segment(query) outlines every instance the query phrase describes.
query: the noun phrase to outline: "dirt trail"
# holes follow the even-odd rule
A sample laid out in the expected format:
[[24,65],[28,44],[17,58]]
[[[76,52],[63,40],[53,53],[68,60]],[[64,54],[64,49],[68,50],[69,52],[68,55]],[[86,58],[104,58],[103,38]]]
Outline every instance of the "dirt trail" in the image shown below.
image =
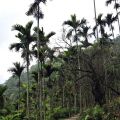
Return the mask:
[[63,120],[77,120],[79,117],[79,115],[75,115],[76,116],[66,119]]

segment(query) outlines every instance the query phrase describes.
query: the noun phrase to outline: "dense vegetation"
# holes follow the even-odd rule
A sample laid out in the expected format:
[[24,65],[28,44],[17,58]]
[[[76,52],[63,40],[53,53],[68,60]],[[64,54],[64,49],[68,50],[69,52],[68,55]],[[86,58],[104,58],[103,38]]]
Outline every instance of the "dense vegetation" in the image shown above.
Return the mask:
[[[53,48],[49,47],[51,38],[55,36],[55,32],[45,33],[44,28],[39,27],[39,19],[43,19],[43,13],[40,7],[41,3],[46,3],[46,0],[35,0],[31,5],[29,11],[28,9],[27,15],[33,15],[37,20],[37,26],[33,27],[33,21],[30,21],[24,26],[17,24],[12,27],[12,29],[18,32],[16,36],[19,40],[15,43],[12,43],[9,48],[10,50],[14,50],[20,54],[21,54],[21,58],[25,61],[23,65],[18,61],[14,63],[12,67],[7,70],[13,74],[5,84],[0,86],[0,120],[58,120],[62,118],[66,118],[76,114],[80,113],[80,120],[119,120],[120,116],[120,74],[120,35],[116,36],[114,30],[114,24],[118,23],[119,30],[120,30],[119,15],[119,0],[110,0],[106,1],[106,5],[114,4],[114,7],[116,11],[116,14],[108,14],[104,16],[100,13],[97,18],[96,13],[95,0],[94,0],[95,16],[95,26],[91,27],[85,18],[79,20],[74,13],[69,20],[63,22],[63,30],[61,34],[61,39],[60,41],[65,44],[60,44]],[[30,67],[33,59],[36,60],[36,64]]]

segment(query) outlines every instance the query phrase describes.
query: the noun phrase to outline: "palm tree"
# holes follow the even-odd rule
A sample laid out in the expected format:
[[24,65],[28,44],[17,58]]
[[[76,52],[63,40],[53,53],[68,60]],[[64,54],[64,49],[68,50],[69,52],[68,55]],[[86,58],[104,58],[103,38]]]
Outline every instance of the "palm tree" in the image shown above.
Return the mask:
[[84,41],[81,41],[82,45],[80,46],[86,48],[92,45],[92,44],[88,42],[88,40],[92,35],[92,33],[88,33],[90,29],[90,27],[86,26],[82,26],[79,32],[79,35],[84,38]]
[[25,67],[24,66],[19,63],[21,62],[17,62],[13,63],[14,67],[11,68],[7,71],[12,72],[14,78],[14,76],[17,76],[19,80],[19,102],[18,111],[20,108],[20,93],[21,79],[21,75]]
[[102,19],[102,16],[104,15],[100,14],[99,14],[96,20],[96,24],[94,28],[93,29],[94,32],[99,26],[99,30],[101,34],[101,37],[104,37],[105,33],[105,29],[104,28],[106,24],[106,23],[105,19]]
[[47,44],[50,42],[50,38],[55,35],[55,32],[51,32],[46,35],[45,34],[44,29],[42,28],[38,30],[38,29],[36,26],[34,29],[34,36],[36,41],[37,37],[37,33],[38,34],[37,32],[39,31],[39,39],[40,37],[39,42],[41,43],[39,47],[40,47],[38,50],[36,42],[33,46],[33,53],[36,58],[38,58],[38,52],[39,54],[39,60],[42,64],[44,62],[46,57],[47,57],[50,52],[54,53],[53,52],[55,51],[50,50],[50,49]]
[[[37,31],[38,29],[37,34],[37,50],[38,48],[37,54],[38,60],[37,58],[38,68],[38,84],[40,84],[40,73],[39,75],[40,71],[40,62],[39,57],[40,59],[39,54],[40,45],[40,41],[39,38],[40,40],[39,35],[39,19],[41,18],[42,19],[44,15],[43,14],[43,13],[40,8],[40,3],[44,3],[45,5],[46,1],[47,0],[34,0],[34,1],[31,5],[29,9],[26,14],[29,16],[32,15],[37,19],[37,29],[38,27]],[[40,119],[42,119],[42,111],[41,109],[39,114]],[[40,99],[38,103],[39,103],[40,110],[41,108],[40,105],[41,107],[40,103],[41,105],[41,101]]]
[[[73,35],[73,42],[76,42],[77,50],[77,55],[78,53],[77,57],[78,65],[78,69],[80,69],[80,62],[79,55],[80,49],[78,44],[79,38],[79,33],[80,27],[84,26],[84,24],[85,26],[87,22],[86,19],[82,18],[84,19],[81,19],[81,21],[77,20],[75,13],[74,15],[71,15],[71,20],[68,20],[63,23],[63,25],[68,25],[70,28],[67,34],[68,37],[72,37]],[[82,103],[81,102],[82,100],[80,100],[80,108],[81,110]],[[80,99],[81,99],[81,85],[80,87]],[[79,77],[80,75],[80,70],[79,72]],[[76,98],[76,95],[75,96]]]
[[53,91],[52,90],[53,86],[53,82],[51,78],[52,73],[59,70],[58,69],[57,67],[54,67],[50,64],[45,64],[44,67],[44,76],[48,78],[47,85],[50,97],[50,110],[52,110],[52,105],[53,104],[52,101],[53,103],[52,98]]
[[49,55],[47,54],[51,55],[49,54],[50,52],[53,53],[55,52],[53,51],[48,47],[48,43],[50,42],[50,38],[55,35],[55,32],[51,32],[46,35],[45,34],[44,29],[42,28],[38,30],[38,29],[36,26],[34,29],[34,35],[35,41],[36,41],[37,37],[37,31],[39,31],[39,39],[40,37],[39,41],[41,44],[40,43],[40,47],[38,50],[37,46],[36,42],[35,42],[35,43],[32,48],[33,48],[33,51],[34,57],[38,58],[38,52],[39,54],[39,60],[42,64],[45,60],[45,58]]
[[77,20],[77,18],[75,14],[73,15],[71,15],[71,19],[64,22],[63,25],[66,25],[70,27],[70,28],[67,34],[67,38],[68,38],[72,37],[73,34],[73,41],[74,43],[75,41],[77,45],[78,43],[78,39],[79,41],[78,36],[78,32],[81,26],[85,24],[86,24],[87,20],[86,22],[86,19],[83,18],[80,22],[80,20]]
[[116,21],[118,17],[117,18],[117,14],[114,18],[113,14],[107,14],[106,18],[105,16],[106,19],[105,19],[108,26],[108,28],[109,26],[111,31],[112,31],[113,40],[114,38],[114,31],[113,33],[114,28],[112,24]]
[[47,56],[49,59],[50,63],[55,59],[53,58],[57,58],[54,56],[55,51],[53,47],[53,49],[49,48],[47,50]]
[[116,0],[108,0],[106,1],[106,5],[107,7],[110,3],[111,5],[113,1],[114,3],[114,7],[116,11],[118,23],[119,29],[119,34],[120,32],[120,22],[119,18],[118,14],[119,16],[118,8],[120,8],[120,4],[116,2],[118,1]]
[[[94,8],[95,21],[95,22],[97,26],[97,20],[96,22],[97,17],[96,8],[96,2],[97,1],[93,0]],[[98,28],[96,28],[97,34],[97,41],[99,36],[98,35]]]
[[16,36],[19,40],[19,42],[11,44],[9,48],[10,50],[15,49],[16,52],[20,52],[18,51],[22,50],[21,57],[24,58],[25,62],[26,60],[27,74],[27,84],[28,82],[27,89],[27,116],[29,119],[29,89],[30,85],[29,80],[29,73],[30,57],[30,52],[29,48],[30,44],[34,39],[34,38],[31,34],[31,30],[33,23],[32,21],[31,21],[27,23],[25,27],[24,27],[21,25],[17,24],[12,27],[12,30],[14,30],[18,31],[18,34]]
[[[34,40],[37,40],[38,36],[38,32],[39,34],[39,41],[40,45],[39,46],[39,50],[38,48],[38,44],[35,43],[33,46],[33,53],[34,57],[36,57],[39,61],[41,64],[37,66],[39,66],[38,71],[38,87],[39,85],[38,89],[38,93],[39,91],[38,96],[38,98],[39,102],[38,100],[39,105],[38,109],[40,110],[39,112],[43,111],[41,109],[43,108],[39,107],[42,105],[42,96],[43,98],[42,93],[42,87],[44,90],[44,84],[41,83],[44,83],[44,77],[43,75],[40,82],[39,78],[40,80],[40,71],[42,72],[43,67],[45,59],[47,56],[47,51],[49,50],[47,44],[49,43],[50,39],[54,34],[55,36],[55,32],[51,32],[46,35],[45,34],[44,30],[43,28],[39,29],[40,28],[36,27],[34,29],[34,36],[36,39]],[[38,114],[40,114],[39,117],[42,117],[41,113]]]
[[[40,3],[44,3],[45,4],[47,0],[33,0],[35,1],[31,4],[29,9],[26,14],[29,16],[32,15],[38,20],[39,23],[39,19],[42,18],[43,18],[44,14],[43,16],[43,13],[40,8]],[[39,24],[38,23],[38,25],[39,25]]]

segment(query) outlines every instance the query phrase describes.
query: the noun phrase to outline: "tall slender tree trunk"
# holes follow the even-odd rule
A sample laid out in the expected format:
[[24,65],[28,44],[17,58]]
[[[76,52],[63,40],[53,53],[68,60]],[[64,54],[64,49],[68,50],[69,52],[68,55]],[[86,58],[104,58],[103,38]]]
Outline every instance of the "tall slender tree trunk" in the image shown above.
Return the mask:
[[29,100],[29,91],[30,87],[29,74],[29,55],[28,50],[29,52],[29,46],[27,44],[27,51],[26,49],[27,55],[26,53],[27,57],[26,55],[27,59],[26,57],[27,67],[27,119],[29,120],[30,119],[30,115],[29,112],[30,114],[29,107],[30,104],[29,103],[30,98]]
[[[79,84],[80,84],[79,92],[80,104],[80,114],[82,111],[82,85],[80,80]],[[80,50],[78,45],[78,68],[80,69],[80,63],[79,54]],[[80,78],[81,75],[80,71],[79,69],[79,73],[78,74]]]
[[[96,8],[96,4],[95,0],[93,0],[94,8],[94,13],[95,19],[95,23],[97,26],[97,20],[96,22],[97,16]],[[98,27],[96,30],[97,39],[97,41],[99,37],[98,32]]]
[[38,120],[42,120],[42,97],[41,93],[42,93],[41,89],[41,85],[40,74],[40,61],[39,57],[40,59],[39,52],[40,48],[40,44],[39,31],[39,9],[40,11],[39,2],[38,5],[38,12],[37,25],[38,30],[37,33],[38,31],[37,36],[37,55],[38,59],[37,57],[38,61],[37,59],[38,69]]
[[[120,35],[120,21],[118,13],[119,15],[119,13],[117,9],[118,8],[114,8],[116,9],[117,16],[118,14],[118,21],[119,33]],[[115,0],[115,6],[117,3],[117,1]]]
[[19,76],[19,100],[18,104],[19,102],[18,106],[18,110],[20,110],[20,84],[21,86],[20,81],[21,81]]
[[41,68],[42,74],[43,75],[42,78],[42,84],[41,82],[42,88],[42,96],[43,100],[42,98],[43,108],[43,120],[45,120],[45,107],[44,103],[45,99],[45,78],[43,70],[43,67],[45,63],[44,60],[43,60]]
[[[80,59],[79,55],[81,51],[80,47],[79,49],[78,41],[76,41],[77,49],[77,55],[78,67],[79,71],[78,72],[78,77],[82,76],[81,75],[80,70]],[[81,93],[79,94],[80,96],[79,95],[80,101],[80,114],[82,111],[82,98],[81,97],[82,93],[80,92],[82,91],[81,87],[82,89],[81,84],[79,81],[80,87],[79,92]],[[75,29],[75,34],[77,34],[76,30]]]

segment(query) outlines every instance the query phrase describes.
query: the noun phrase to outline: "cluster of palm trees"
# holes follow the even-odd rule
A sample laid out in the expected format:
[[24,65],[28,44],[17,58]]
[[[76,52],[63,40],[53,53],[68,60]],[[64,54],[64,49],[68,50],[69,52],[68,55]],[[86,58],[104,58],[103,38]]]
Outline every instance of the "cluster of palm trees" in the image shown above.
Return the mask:
[[[17,52],[21,50],[20,49],[22,50],[21,57],[25,59],[26,63],[27,73],[27,101],[27,109],[26,107],[27,115],[28,120],[29,118],[29,89],[30,85],[29,74],[29,69],[31,53],[32,54],[38,58],[38,89],[39,93],[38,97],[39,109],[41,109],[41,92],[41,85],[42,81],[40,77],[40,61],[41,63],[41,69],[42,67],[42,62],[44,62],[39,60],[41,60],[40,58],[44,56],[43,53],[42,49],[44,49],[46,45],[47,47],[47,42],[49,42],[49,38],[53,36],[56,33],[52,32],[46,36],[43,30],[44,29],[39,29],[39,21],[40,17],[41,19],[43,18],[43,14],[40,8],[40,4],[43,3],[45,4],[46,2],[46,0],[35,0],[34,3],[32,3],[29,9],[26,14],[29,15],[33,15],[37,20],[37,27],[34,28],[34,33],[35,34],[31,35],[31,30],[33,23],[32,21],[28,22],[24,28],[23,26],[18,24],[13,26],[13,30],[17,30],[18,32],[19,33],[15,36],[20,40],[18,43],[15,43],[11,44],[10,49],[11,51],[14,47]],[[20,63],[14,63],[14,67],[16,68],[11,68],[9,71],[13,72],[13,75],[15,72],[16,76],[18,76],[20,78],[16,73],[16,71],[17,69],[19,73],[19,70],[23,68],[23,66],[20,66]],[[34,42],[35,44],[33,48],[35,50],[31,51],[30,50],[30,44]],[[42,119],[41,116],[42,116],[41,113],[39,113],[40,115],[38,119]],[[19,91],[20,89],[20,84],[19,86]],[[16,67],[19,65],[19,68]],[[37,48],[37,49],[34,48],[38,47]]]
[[[56,33],[52,32],[48,33],[50,34],[45,35],[45,34],[42,27],[42,29],[40,29],[37,27],[34,28],[34,32],[32,35],[31,33],[33,22],[31,21],[27,23],[25,27],[21,25],[18,24],[13,26],[13,30],[19,31],[17,32],[19,33],[15,36],[17,37],[19,41],[16,43],[11,44],[9,48],[11,49],[9,50],[15,49],[16,52],[21,52],[21,57],[25,60],[26,64],[25,67],[18,62],[14,63],[14,67],[9,69],[9,71],[10,71],[19,78],[19,99],[20,97],[20,77],[24,69],[26,66],[27,72],[27,98],[26,103],[27,107],[26,108],[28,118],[29,116],[29,92],[30,88],[29,71],[30,60],[34,55],[37,59],[38,57],[38,64],[41,64],[37,66],[39,66],[38,69],[38,76],[40,76],[40,65],[42,70],[42,66],[44,63],[46,50],[50,50],[47,45],[47,42],[48,44],[50,38]],[[41,87],[42,81],[40,77],[38,80],[38,98],[39,99],[40,99],[43,97],[39,95],[43,94],[39,92],[41,92]],[[39,46],[39,50],[37,45],[38,44],[37,40],[38,34],[37,32],[39,32],[39,41],[40,45]],[[41,104],[41,101],[39,101],[39,104]],[[41,108],[39,105],[39,109]],[[32,47],[29,46],[32,45]]]
[[[88,55],[84,54],[84,52],[82,52],[83,48],[85,49],[91,47],[89,46],[93,46],[93,44],[89,43],[91,37],[93,36],[98,39],[97,40],[97,41],[100,45],[102,49],[101,48],[102,53],[104,50],[104,46],[110,46],[112,42],[113,44],[114,42],[115,37],[114,33],[114,29],[113,25],[117,20],[119,24],[119,15],[118,11],[117,13],[114,17],[112,13],[111,14],[107,14],[103,19],[103,15],[101,14],[98,15],[98,18],[96,12],[96,7],[95,0],[93,1],[94,3],[95,19],[95,23],[96,23],[92,30],[92,32],[90,32],[91,28],[87,25],[87,20],[83,19],[80,21],[81,20],[77,20],[76,15],[71,15],[71,19],[67,21],[64,22],[64,25],[67,25],[69,29],[67,30],[66,37],[67,38],[65,42],[65,40],[62,40],[66,43],[65,44],[67,43],[68,47],[68,50],[70,53],[67,53],[68,55],[70,57],[71,52],[69,50],[76,46],[77,56],[78,74],[79,78],[83,77],[81,75],[82,73],[80,72],[87,72],[83,70],[81,70],[81,59],[84,59],[83,63],[84,61],[86,64],[86,59],[81,57],[83,57],[85,55],[90,59],[89,64],[90,69],[92,69],[92,71],[94,74],[98,74],[93,70],[96,69],[93,67],[91,59],[93,59]],[[98,78],[94,78],[95,76],[93,75],[92,77],[94,85],[95,88],[96,85],[99,89],[93,88],[93,93],[95,97],[95,102],[99,103],[100,105],[103,104],[102,97],[104,93],[102,93],[100,86],[101,86],[100,83],[96,82]],[[105,60],[104,55],[100,58],[102,58],[102,62],[98,64],[102,64],[106,61]],[[108,4],[115,0],[111,0],[111,2],[109,1],[105,2]],[[80,87],[80,99],[81,97],[81,85]],[[108,27],[109,29],[109,31],[105,29]],[[75,42],[76,44],[77,45],[73,44],[70,44]],[[98,95],[99,93],[102,95]],[[98,77],[100,75],[96,76]],[[116,0],[115,3],[116,5]],[[96,56],[95,54],[94,56]],[[69,59],[68,61],[70,61]],[[103,65],[99,65],[101,66]],[[100,77],[99,79],[101,79]],[[100,96],[98,97],[96,96]],[[80,101],[82,101],[81,99]],[[97,53],[97,50],[96,51]],[[101,99],[100,97],[101,96]]]
[[[32,33],[33,21],[28,22],[25,27],[24,26],[17,24],[12,27],[12,30],[16,30],[18,32],[16,36],[17,37],[19,41],[10,45],[10,50],[15,49],[16,52],[21,52],[21,56],[24,60],[26,64],[25,66],[21,65],[19,62],[13,63],[14,67],[9,69],[13,74],[19,78],[19,100],[20,98],[21,92],[20,87],[21,89],[21,75],[25,68],[26,68],[27,74],[27,87],[26,106],[26,116],[28,120],[29,120],[30,112],[30,99],[29,95],[30,87],[29,71],[30,61],[33,57],[37,58],[37,73],[34,73],[34,77],[36,78],[37,84],[37,108],[36,110],[38,113],[36,117],[37,120],[42,120],[44,115],[43,116],[42,108],[43,100],[42,102],[44,87],[44,78],[43,67],[45,65],[45,61],[48,55],[52,62],[54,51],[49,48],[48,45],[50,38],[56,33],[52,32],[48,33],[50,34],[45,35],[44,29],[39,27],[39,19],[42,19],[44,15],[40,7],[41,3],[45,4],[48,1],[44,0],[35,0],[31,5],[29,9],[26,14],[29,15],[33,15],[37,20],[37,27],[34,27]],[[115,38],[113,23],[117,21],[118,21],[119,29],[120,32],[119,15],[119,11],[118,13],[119,5],[117,0],[108,0],[106,3],[107,5],[113,2],[114,2],[116,11],[117,12],[115,16],[112,15],[114,14],[107,14],[106,18],[101,18],[104,16],[100,13],[97,18],[95,0],[93,0],[94,5],[95,21],[95,26],[91,31],[91,27],[87,25],[87,20],[85,19],[77,20],[76,14],[72,15],[71,14],[71,19],[63,23],[64,26],[69,26],[70,29],[67,32],[66,37],[65,35],[66,39],[70,41],[70,45],[68,42],[69,48],[70,49],[75,48],[77,52],[77,62],[78,68],[76,68],[78,72],[77,78],[79,82],[80,86],[79,85],[80,110],[82,107],[82,102],[81,104],[82,98],[82,90],[80,78],[82,78],[83,74],[82,72],[89,72],[85,70],[83,70],[83,61],[84,63],[83,59],[81,64],[81,60],[84,55],[88,56],[82,52],[83,50],[88,48],[93,45],[93,44],[89,42],[90,38],[94,36],[100,43],[101,45],[105,45],[110,41]],[[50,76],[52,72],[48,73],[54,69],[49,66],[49,64],[46,68],[49,78],[49,80],[51,80]],[[107,25],[110,29],[110,33],[108,34],[105,29]],[[76,101],[77,100],[77,94],[74,99]],[[19,103],[18,110],[20,109],[20,101]],[[76,102],[74,103],[75,109],[76,107]],[[71,44],[75,42],[75,46]],[[89,67],[91,67],[91,64],[89,64]],[[99,84],[98,87],[100,87]],[[98,84],[97,82],[96,85]]]

